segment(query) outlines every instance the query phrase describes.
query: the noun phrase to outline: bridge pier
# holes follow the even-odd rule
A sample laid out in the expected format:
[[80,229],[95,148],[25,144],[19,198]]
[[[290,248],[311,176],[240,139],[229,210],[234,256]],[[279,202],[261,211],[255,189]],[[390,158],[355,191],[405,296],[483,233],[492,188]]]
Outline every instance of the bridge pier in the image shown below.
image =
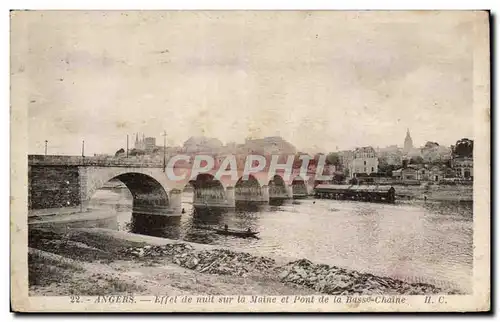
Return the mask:
[[262,194],[261,201],[266,203],[269,202],[270,198],[269,190],[269,186],[267,185],[265,185],[261,187]]
[[262,187],[258,186],[250,187],[239,187],[237,186],[234,188],[235,192],[235,198],[236,202],[249,203],[267,203],[269,200],[269,187],[266,185]]
[[287,197],[291,199],[292,197],[293,199],[293,187],[294,186],[286,184],[288,185],[285,185],[286,193]]
[[169,214],[174,215],[181,215],[182,207],[182,191],[179,189],[172,189],[169,194]]
[[235,195],[235,191],[234,187],[230,186],[225,189],[225,190],[227,206],[228,207],[232,208],[235,207],[236,202]]
[[212,188],[199,188],[195,189],[194,197],[193,202],[193,206],[198,207],[203,207],[226,208],[234,208],[236,203],[235,192],[234,187],[230,186],[224,189]]
[[308,196],[309,194],[309,190],[307,184],[306,185],[305,181],[299,180],[294,180],[291,185],[293,193],[293,198],[295,199],[300,198],[304,198]]

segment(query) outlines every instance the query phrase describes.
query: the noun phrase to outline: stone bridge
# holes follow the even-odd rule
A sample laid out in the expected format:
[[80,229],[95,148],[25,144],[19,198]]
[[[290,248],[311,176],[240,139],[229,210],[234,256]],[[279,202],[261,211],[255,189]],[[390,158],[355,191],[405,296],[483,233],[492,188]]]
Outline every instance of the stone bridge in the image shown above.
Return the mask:
[[216,169],[203,173],[193,173],[190,167],[163,168],[162,164],[113,159],[102,160],[91,157],[60,156],[28,155],[28,195],[29,215],[83,211],[87,209],[93,194],[112,179],[118,180],[127,186],[133,197],[133,209],[134,213],[180,215],[182,192],[187,185],[194,187],[193,202],[194,207],[235,207],[237,202],[253,202],[266,203],[273,199],[283,199],[304,197],[312,192],[314,182],[303,180],[296,169],[292,174],[289,180],[285,180],[282,171],[271,176],[268,172],[253,173],[244,178],[241,170],[228,171],[219,180],[215,179]]

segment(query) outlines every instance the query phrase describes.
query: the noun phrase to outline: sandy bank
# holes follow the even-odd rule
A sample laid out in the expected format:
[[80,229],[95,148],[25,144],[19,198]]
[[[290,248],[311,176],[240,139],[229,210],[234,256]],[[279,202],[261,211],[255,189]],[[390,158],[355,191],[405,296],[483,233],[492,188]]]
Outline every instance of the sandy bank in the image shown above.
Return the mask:
[[87,295],[133,293],[138,295],[155,294],[210,294],[215,295],[244,294],[248,295],[267,294],[271,295],[296,294],[417,294],[458,293],[452,290],[443,290],[428,284],[412,284],[389,278],[360,273],[333,266],[315,264],[305,260],[287,262],[285,258],[267,258],[244,251],[170,240],[103,229],[74,229],[59,231],[32,229],[29,236],[29,253],[30,293],[40,295],[61,295],[74,294]]
[[72,294],[87,295],[129,294],[142,295],[182,295],[186,294],[209,295],[222,295],[235,294],[250,295],[315,294],[314,290],[298,286],[285,284],[263,274],[253,274],[246,276],[223,275],[202,273],[180,266],[164,256],[140,258],[131,254],[127,254],[127,247],[151,247],[156,244],[166,245],[166,241],[160,242],[161,238],[145,238],[150,244],[143,242],[137,235],[129,234],[128,238],[120,238],[120,233],[116,236],[108,231],[95,229],[56,231],[36,229],[30,230],[28,262],[29,266],[29,291],[31,296],[50,295],[68,295]]

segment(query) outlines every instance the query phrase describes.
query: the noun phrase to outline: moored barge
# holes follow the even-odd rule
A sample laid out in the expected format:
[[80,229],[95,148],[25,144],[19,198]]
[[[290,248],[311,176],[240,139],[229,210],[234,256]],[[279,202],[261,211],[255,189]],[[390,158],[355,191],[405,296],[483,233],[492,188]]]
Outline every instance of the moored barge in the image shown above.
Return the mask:
[[323,184],[319,184],[314,189],[315,198],[325,199],[346,200],[352,200],[374,202],[395,203],[395,191],[394,187],[385,185],[345,185]]

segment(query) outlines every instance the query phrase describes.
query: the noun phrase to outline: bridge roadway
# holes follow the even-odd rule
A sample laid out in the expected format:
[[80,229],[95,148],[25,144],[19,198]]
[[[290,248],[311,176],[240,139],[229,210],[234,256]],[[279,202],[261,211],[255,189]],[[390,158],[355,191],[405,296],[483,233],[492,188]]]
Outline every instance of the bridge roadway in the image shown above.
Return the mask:
[[294,169],[290,178],[285,178],[284,171],[279,171],[272,176],[267,170],[252,174],[247,178],[243,178],[243,170],[229,171],[218,180],[214,177],[218,168],[199,174],[193,173],[189,165],[180,166],[164,169],[162,163],[113,158],[103,159],[92,157],[28,155],[28,202],[29,216],[80,211],[86,210],[94,193],[112,179],[117,179],[124,183],[133,195],[133,211],[137,213],[169,215],[181,215],[181,194],[187,185],[194,187],[193,202],[194,207],[235,207],[237,201],[266,203],[273,199],[283,199],[303,197],[311,193],[314,185],[314,173],[307,173],[311,180],[305,181],[299,174],[299,169]]

